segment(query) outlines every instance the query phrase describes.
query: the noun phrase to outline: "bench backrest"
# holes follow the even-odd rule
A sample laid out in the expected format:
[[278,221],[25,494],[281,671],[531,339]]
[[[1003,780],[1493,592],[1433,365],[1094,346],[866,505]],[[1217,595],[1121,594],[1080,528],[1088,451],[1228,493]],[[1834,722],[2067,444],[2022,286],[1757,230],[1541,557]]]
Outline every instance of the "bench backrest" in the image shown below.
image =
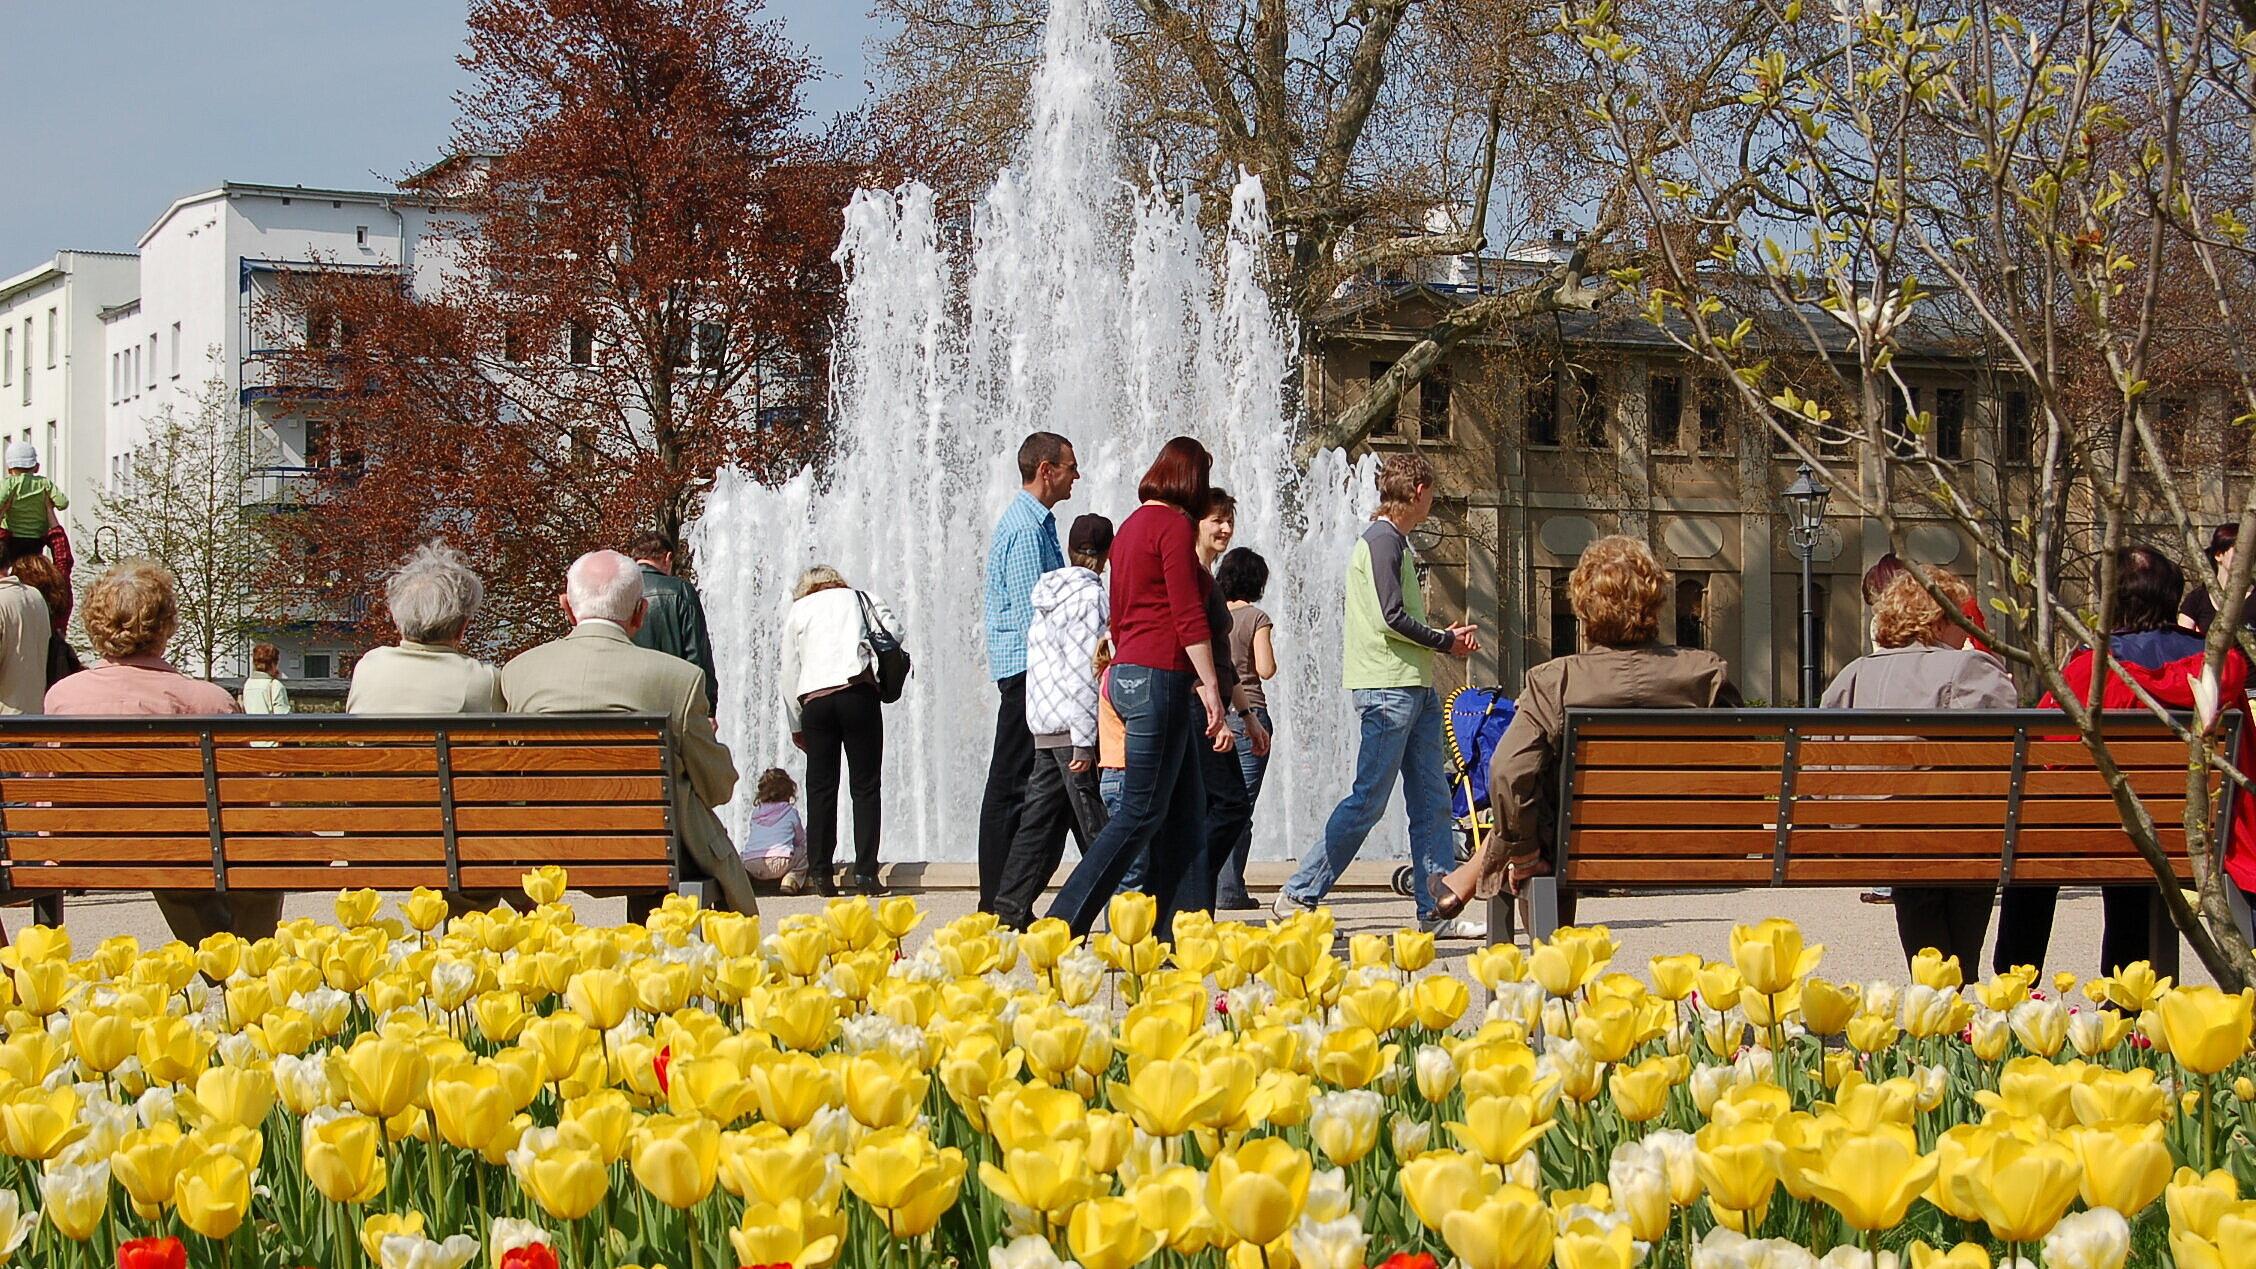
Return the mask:
[[15,890],[327,890],[341,887],[515,889],[524,870],[550,863],[568,866],[576,889],[666,889],[679,880],[673,829],[671,745],[662,715],[374,717],[329,715],[126,718],[0,718],[0,823],[8,886]]
[[[1659,884],[1838,885],[1907,881],[2057,884],[2152,880],[2153,874],[2132,843],[2091,755],[2056,711],[1861,711],[1755,709],[1733,711],[1571,710],[1564,732],[1558,805],[1564,883],[1579,886]],[[2106,718],[2110,751],[2153,820],[2182,877],[2191,877],[2182,825],[2189,749],[2157,718],[2120,712]],[[2218,842],[2226,841],[2232,799],[2223,798],[2216,823]],[[2222,780],[2211,772],[2213,799]]]

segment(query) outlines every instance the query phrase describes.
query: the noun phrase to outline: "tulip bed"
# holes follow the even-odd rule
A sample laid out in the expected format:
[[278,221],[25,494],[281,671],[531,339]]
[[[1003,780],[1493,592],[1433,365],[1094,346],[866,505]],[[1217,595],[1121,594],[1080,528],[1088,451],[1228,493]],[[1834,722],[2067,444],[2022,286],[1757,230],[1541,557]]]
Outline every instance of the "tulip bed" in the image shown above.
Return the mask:
[[1493,946],[1470,957],[1471,984],[1437,968],[1429,935],[1357,936],[1339,950],[1322,911],[1265,928],[1180,917],[1162,945],[1143,895],[1116,899],[1106,933],[1082,944],[1051,920],[1019,935],[967,917],[902,948],[924,916],[910,899],[846,900],[774,923],[670,902],[644,926],[583,928],[562,903],[565,874],[546,868],[524,879],[533,908],[449,917],[443,897],[419,891],[383,921],[373,892],[339,894],[336,924],[293,920],[272,940],[75,949],[64,932],[34,928],[1,955],[0,1261],[60,1266],[459,1269],[769,1266],[1238,1269],[1747,1267],[2234,1266],[2256,1263],[2249,994],[2170,985],[2138,966],[2088,983],[2018,974],[1963,986],[1957,963],[1923,956],[1907,985],[1830,983],[1790,922],[1737,927],[1728,964],[1675,955],[1625,974],[1605,929],[1564,930],[1531,952]]

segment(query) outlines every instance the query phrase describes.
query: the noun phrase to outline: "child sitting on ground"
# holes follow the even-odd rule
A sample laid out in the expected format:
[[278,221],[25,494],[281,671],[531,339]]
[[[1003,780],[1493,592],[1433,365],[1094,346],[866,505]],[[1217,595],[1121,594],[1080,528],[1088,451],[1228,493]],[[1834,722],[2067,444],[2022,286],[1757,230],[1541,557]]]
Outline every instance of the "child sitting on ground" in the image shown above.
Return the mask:
[[11,543],[10,556],[40,551],[51,529],[58,524],[56,509],[68,509],[68,498],[54,483],[38,473],[40,462],[37,450],[29,441],[10,442],[5,451],[6,476],[0,479],[0,522],[4,524]]
[[770,768],[760,774],[756,786],[756,802],[749,825],[739,849],[743,864],[753,881],[781,881],[785,893],[796,894],[806,887],[806,830],[795,804],[797,785],[784,769]]

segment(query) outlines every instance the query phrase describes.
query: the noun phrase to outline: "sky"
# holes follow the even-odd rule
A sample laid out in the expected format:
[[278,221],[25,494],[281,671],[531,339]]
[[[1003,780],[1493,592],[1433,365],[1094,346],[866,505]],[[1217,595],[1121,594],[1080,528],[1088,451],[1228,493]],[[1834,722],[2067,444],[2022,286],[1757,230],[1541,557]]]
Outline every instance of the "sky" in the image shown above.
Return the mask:
[[[0,138],[0,278],[31,268],[60,249],[128,250],[174,199],[230,181],[342,188],[381,186],[441,156],[453,122],[452,96],[466,81],[454,60],[462,45],[465,0],[190,0],[14,0],[0,42],[0,97],[8,123]],[[863,44],[876,29],[861,0],[767,0],[765,11],[811,52],[827,73],[806,95],[819,119],[855,107],[864,97]]]

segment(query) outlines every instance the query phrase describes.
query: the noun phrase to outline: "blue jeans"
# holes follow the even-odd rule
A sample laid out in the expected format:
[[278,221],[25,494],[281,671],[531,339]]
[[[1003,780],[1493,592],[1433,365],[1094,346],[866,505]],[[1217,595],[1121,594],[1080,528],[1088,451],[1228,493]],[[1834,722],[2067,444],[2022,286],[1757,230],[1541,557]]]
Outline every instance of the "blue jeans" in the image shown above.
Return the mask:
[[1099,774],[1099,788],[1100,798],[1106,808],[1108,816],[1117,815],[1125,781],[1125,770],[1120,768],[1103,768]]
[[1302,905],[1317,905],[1336,883],[1382,815],[1399,774],[1409,821],[1411,854],[1418,875],[1415,896],[1420,921],[1434,918],[1430,879],[1451,870],[1454,855],[1448,778],[1445,770],[1440,697],[1432,688],[1354,689],[1350,695],[1360,719],[1360,742],[1352,787],[1327,820],[1321,845],[1303,861],[1284,889],[1285,896]]
[[1205,791],[1199,767],[1192,673],[1116,663],[1111,672],[1109,699],[1126,727],[1126,767],[1118,809],[1096,841],[1089,846],[1047,913],[1066,921],[1075,935],[1086,935],[1119,887],[1133,860],[1148,847],[1152,851],[1153,896],[1158,903],[1157,937],[1169,939],[1174,912],[1212,908],[1212,873],[1204,869],[1206,825]]
[[[1252,817],[1269,760],[1266,754],[1256,755],[1242,717],[1233,713],[1229,721],[1235,738],[1235,754],[1245,788],[1245,822],[1217,880],[1217,903],[1225,905],[1250,906],[1244,879],[1252,835]],[[1259,722],[1274,737],[1274,726],[1266,707],[1255,707],[1254,712]]]

